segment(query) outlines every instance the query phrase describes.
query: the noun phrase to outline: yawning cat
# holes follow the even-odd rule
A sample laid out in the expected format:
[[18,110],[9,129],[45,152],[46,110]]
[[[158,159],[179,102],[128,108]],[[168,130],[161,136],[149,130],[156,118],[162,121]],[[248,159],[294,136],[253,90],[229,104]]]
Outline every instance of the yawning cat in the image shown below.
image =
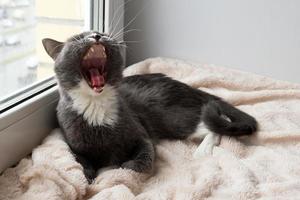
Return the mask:
[[59,86],[60,98],[57,108],[57,115],[59,123],[68,144],[79,162],[83,165],[85,174],[89,181],[95,177],[96,170],[102,167],[114,165],[134,170],[138,172],[147,172],[152,169],[155,156],[154,143],[157,139],[181,139],[201,137],[205,138],[195,153],[195,157],[207,153],[211,153],[213,145],[218,144],[220,135],[237,136],[253,134],[257,128],[257,124],[254,118],[230,105],[219,98],[172,79],[162,74],[152,74],[138,75],[122,78],[123,62],[119,43],[105,34],[92,31],[75,35],[63,43],[50,39],[44,39],[43,44],[47,52],[55,61],[55,71]]

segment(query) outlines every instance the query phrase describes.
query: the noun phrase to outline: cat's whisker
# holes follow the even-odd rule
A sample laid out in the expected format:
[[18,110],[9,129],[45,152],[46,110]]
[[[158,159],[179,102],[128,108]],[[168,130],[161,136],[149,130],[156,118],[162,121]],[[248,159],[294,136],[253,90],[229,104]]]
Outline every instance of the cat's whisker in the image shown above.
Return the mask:
[[117,43],[121,44],[134,43],[139,43],[143,41],[121,41]]
[[[107,30],[111,33],[109,33],[109,37],[112,37],[113,35],[114,30],[117,25],[117,24],[115,25],[113,30],[112,31],[110,30],[112,27],[114,23],[115,18],[120,11],[121,8],[124,7],[126,7],[124,6],[133,0],[129,0],[127,1],[126,1],[115,10],[117,11],[115,11],[112,19],[109,26],[109,30]],[[123,15],[125,11],[125,10],[126,9],[122,9]],[[118,21],[120,20],[121,16],[120,14]]]
[[124,36],[129,33],[135,31],[143,31],[140,29],[131,29],[120,33],[116,35],[113,35],[115,36],[111,39],[116,39],[117,40],[119,36],[121,36],[123,34],[124,34],[123,37]]
[[146,6],[147,5],[143,6],[142,10],[141,8],[140,11],[125,25],[127,26],[125,26],[116,33],[115,35],[118,34],[123,31],[134,22],[135,19],[143,12],[146,7]]
[[118,12],[119,12],[123,5],[125,5],[125,2],[117,8],[114,12],[112,19],[110,21],[109,27],[108,25],[109,31],[108,29],[109,35],[107,36],[111,37],[111,29],[114,22],[115,18],[116,17]]
[[73,36],[71,37],[76,41],[80,43],[80,40]]
[[112,46],[116,46],[121,47],[128,48],[128,46],[124,44],[112,44]]
[[[115,23],[113,29],[111,33],[112,38],[113,38],[115,34],[113,33],[115,32],[117,27],[118,27],[118,23],[119,25],[121,18],[122,20],[122,13],[121,13],[118,20],[116,24]],[[128,9],[124,9],[123,13],[126,13],[124,12]]]
[[[136,18],[143,12],[146,7],[146,6],[147,5],[143,6],[143,8],[139,10],[135,16],[121,29],[116,33],[115,32],[113,36],[116,35],[117,35],[123,31],[130,25],[131,25]],[[115,25],[115,27],[114,30],[116,27]]]
[[80,43],[75,46],[72,50],[72,54],[76,54],[84,45],[80,40]]
[[83,39],[82,42],[82,44],[83,46],[87,44],[88,40],[87,39]]

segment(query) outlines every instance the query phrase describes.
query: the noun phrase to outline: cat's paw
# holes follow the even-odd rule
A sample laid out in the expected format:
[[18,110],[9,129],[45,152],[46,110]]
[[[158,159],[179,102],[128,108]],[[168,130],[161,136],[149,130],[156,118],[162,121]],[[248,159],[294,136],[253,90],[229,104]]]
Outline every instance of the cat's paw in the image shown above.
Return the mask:
[[150,162],[145,162],[138,160],[128,160],[130,161],[124,162],[121,166],[122,168],[129,169],[133,170],[137,172],[141,173],[145,172],[144,173],[148,172],[152,170],[152,164],[148,163]]
[[213,153],[213,148],[218,145],[219,145],[221,137],[220,135],[217,135],[213,133],[206,135],[204,139],[201,143],[196,150],[193,155],[193,158],[198,159],[196,158],[200,158],[204,156],[212,155]]
[[202,145],[200,144],[199,146],[193,154],[193,158],[196,159],[198,159],[204,156],[207,156],[212,155],[213,151],[213,146],[207,145]]
[[89,168],[85,168],[84,170],[84,174],[89,184],[91,184],[95,178],[96,176],[96,171],[93,169]]

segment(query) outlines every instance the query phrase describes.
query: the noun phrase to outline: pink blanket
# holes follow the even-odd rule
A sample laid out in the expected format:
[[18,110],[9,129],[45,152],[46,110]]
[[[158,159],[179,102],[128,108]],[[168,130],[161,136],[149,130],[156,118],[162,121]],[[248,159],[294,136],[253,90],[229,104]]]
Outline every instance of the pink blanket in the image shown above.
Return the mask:
[[145,199],[163,200],[170,199],[186,200],[213,199],[300,199],[300,85],[275,80],[261,76],[220,67],[170,59],[155,58],[143,61],[126,69],[125,75],[160,72],[190,85],[221,97],[255,117],[259,123],[260,129],[256,135],[243,138],[222,137],[220,146],[214,148],[212,155],[208,155],[198,159],[193,159],[192,155],[198,145],[190,141],[162,141],[156,146],[157,156],[154,174],[139,174],[129,170],[120,169],[102,170],[93,184],[88,186],[83,174],[82,167],[75,160],[68,147],[62,138],[59,129],[53,131],[44,141],[42,145],[34,149],[32,156],[24,159],[14,168],[7,169],[0,178],[0,200],[15,199],[47,199],[51,200],[66,199],[118,200]]

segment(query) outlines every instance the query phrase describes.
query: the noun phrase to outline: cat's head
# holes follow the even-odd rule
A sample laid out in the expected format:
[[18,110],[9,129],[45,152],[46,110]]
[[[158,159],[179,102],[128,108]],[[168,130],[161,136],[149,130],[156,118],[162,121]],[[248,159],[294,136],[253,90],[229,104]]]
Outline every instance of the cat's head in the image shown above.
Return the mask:
[[55,73],[61,88],[68,91],[78,87],[84,85],[87,90],[89,90],[89,93],[100,94],[106,86],[114,86],[122,79],[123,59],[121,53],[120,47],[117,41],[112,39],[106,34],[93,31],[89,32],[85,32],[71,37],[65,42],[59,42],[55,40],[47,38],[42,40],[46,52],[52,57],[55,62]]

